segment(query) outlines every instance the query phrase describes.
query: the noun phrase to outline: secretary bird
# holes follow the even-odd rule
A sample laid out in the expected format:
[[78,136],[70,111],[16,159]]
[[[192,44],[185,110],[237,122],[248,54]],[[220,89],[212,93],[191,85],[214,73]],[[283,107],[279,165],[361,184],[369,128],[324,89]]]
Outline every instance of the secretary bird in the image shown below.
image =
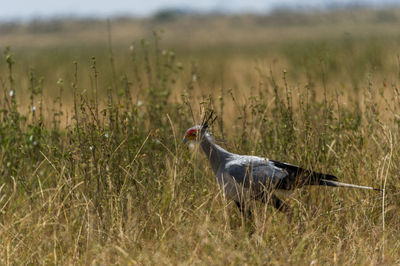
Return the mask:
[[315,185],[319,186],[342,187],[372,190],[381,190],[371,187],[338,182],[338,177],[328,174],[320,173],[305,169],[298,166],[261,157],[235,154],[228,151],[216,144],[209,130],[209,126],[217,119],[213,117],[213,112],[211,112],[208,118],[204,120],[202,124],[191,127],[186,132],[182,142],[193,141],[199,143],[210,163],[219,185],[225,197],[229,200],[233,200],[244,215],[245,209],[246,195],[250,196],[250,198],[270,203],[277,209],[281,211],[286,211],[289,207],[277,196],[294,190],[301,187]]

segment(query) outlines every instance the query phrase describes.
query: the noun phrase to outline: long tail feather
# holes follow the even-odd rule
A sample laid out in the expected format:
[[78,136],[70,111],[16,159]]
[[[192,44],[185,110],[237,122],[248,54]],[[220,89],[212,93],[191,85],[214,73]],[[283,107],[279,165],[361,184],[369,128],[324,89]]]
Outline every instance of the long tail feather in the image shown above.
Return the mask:
[[345,183],[329,180],[321,179],[319,185],[329,186],[336,187],[344,187],[362,189],[373,190],[378,191],[382,191],[381,189],[365,186],[356,185],[352,184]]
[[285,189],[290,186],[294,184],[298,187],[306,185],[315,185],[337,187],[342,187],[362,189],[379,191],[383,191],[382,189],[345,183],[339,182],[337,177],[333,175],[320,173],[305,169],[298,166],[293,165],[273,160],[270,160],[278,167],[286,170],[289,174],[288,182],[290,183],[289,186],[286,182],[282,182],[281,187]]

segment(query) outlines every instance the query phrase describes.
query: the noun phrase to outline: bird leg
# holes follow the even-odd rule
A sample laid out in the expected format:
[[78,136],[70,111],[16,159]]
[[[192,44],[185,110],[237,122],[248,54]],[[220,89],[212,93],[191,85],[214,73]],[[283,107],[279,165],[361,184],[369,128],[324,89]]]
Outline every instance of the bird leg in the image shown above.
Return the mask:
[[279,211],[286,214],[289,224],[292,220],[294,214],[292,209],[290,208],[288,204],[287,204],[276,196],[274,195],[271,196],[271,201],[270,203]]
[[274,195],[272,195],[271,198],[271,204],[279,211],[284,212],[288,212],[290,209],[290,207],[283,201],[276,196]]
[[266,204],[266,203],[271,205],[279,211],[282,212],[289,212],[290,210],[290,209],[289,205],[284,202],[284,201],[280,199],[275,195],[274,196],[273,192],[268,192],[264,191],[258,195],[257,199],[261,201],[262,203]]
[[250,218],[252,214],[251,210],[245,206],[244,202],[242,203],[238,201],[235,201],[236,205],[240,211],[243,217],[246,218]]

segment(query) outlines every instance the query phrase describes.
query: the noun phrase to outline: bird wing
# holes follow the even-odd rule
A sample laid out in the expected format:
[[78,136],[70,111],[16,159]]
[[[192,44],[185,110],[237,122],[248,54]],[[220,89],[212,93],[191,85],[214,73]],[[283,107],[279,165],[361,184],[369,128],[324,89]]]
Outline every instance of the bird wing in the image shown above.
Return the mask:
[[325,182],[328,181],[338,181],[337,177],[333,175],[320,173],[287,163],[277,161],[273,160],[269,160],[276,166],[287,171],[289,175],[287,178],[287,182],[283,184],[283,189],[292,189],[295,187],[301,187],[305,185],[326,185]]
[[326,181],[338,181],[337,177],[328,174],[324,174],[305,169],[298,166],[282,162],[251,156],[247,157],[243,156],[227,164],[226,173],[230,175],[237,182],[244,185],[246,187],[252,187],[253,189],[260,190],[260,185],[263,187],[267,187],[279,189],[289,190],[306,185],[326,185]]
[[228,163],[226,166],[225,174],[227,174],[233,178],[236,182],[243,185],[244,187],[249,188],[251,187],[254,191],[260,191],[266,188],[273,188],[277,186],[285,180],[289,175],[286,170],[276,166],[272,162],[267,159],[256,157],[246,156],[242,156]]

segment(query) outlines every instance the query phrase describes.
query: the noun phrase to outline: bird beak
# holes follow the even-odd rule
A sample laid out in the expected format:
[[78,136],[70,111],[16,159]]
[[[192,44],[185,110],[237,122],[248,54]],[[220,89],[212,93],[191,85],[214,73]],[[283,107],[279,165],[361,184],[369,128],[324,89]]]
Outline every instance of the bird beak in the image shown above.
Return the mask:
[[184,145],[187,141],[188,141],[185,136],[182,141]]

